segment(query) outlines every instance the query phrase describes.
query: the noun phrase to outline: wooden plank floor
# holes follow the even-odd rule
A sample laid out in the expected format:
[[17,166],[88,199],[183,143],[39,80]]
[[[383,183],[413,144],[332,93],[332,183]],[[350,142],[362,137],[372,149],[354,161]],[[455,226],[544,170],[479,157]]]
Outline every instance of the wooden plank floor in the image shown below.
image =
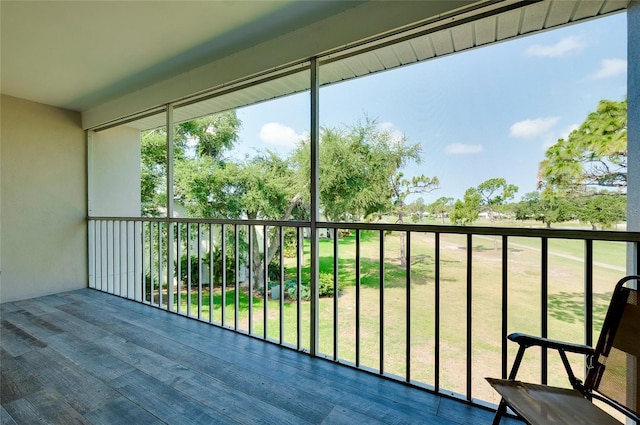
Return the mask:
[[[493,416],[490,412],[336,364],[140,304],[91,290],[86,289],[1,305],[2,326],[0,335],[1,395],[0,423],[5,424],[53,423],[58,424],[238,424],[490,424]],[[503,424],[521,424],[509,418]]]

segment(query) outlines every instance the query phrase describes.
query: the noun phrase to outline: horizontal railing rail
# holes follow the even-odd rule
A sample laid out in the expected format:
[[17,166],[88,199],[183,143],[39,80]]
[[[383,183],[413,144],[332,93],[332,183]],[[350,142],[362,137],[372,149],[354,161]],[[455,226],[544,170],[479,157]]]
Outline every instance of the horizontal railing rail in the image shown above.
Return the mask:
[[[564,239],[577,239],[601,241],[636,242],[640,241],[640,232],[601,230],[594,230],[555,228],[531,228],[476,226],[465,226],[426,224],[413,224],[342,222],[318,222],[316,227],[336,229],[385,230],[419,232],[483,235],[523,237],[542,237]],[[234,219],[180,218],[138,217],[107,217],[98,216],[89,218],[89,221],[120,221],[143,222],[158,222],[216,224],[258,225],[310,228],[310,221],[293,221]]]
[[[569,336],[591,346],[600,323],[609,290],[620,275],[637,272],[640,232],[409,224],[320,222],[315,227],[324,235],[318,252],[311,252],[309,221],[236,220],[135,217],[90,217],[89,222],[89,277],[90,287],[302,351],[309,351],[312,341],[319,341],[319,349],[313,354],[414,385],[477,403],[497,402],[484,386],[483,376],[494,374],[505,376],[513,354],[505,336],[521,325],[545,337]],[[543,383],[556,378],[553,363],[542,350],[531,368]],[[314,255],[321,274],[317,282],[312,280],[309,265]],[[311,320],[312,311],[318,310],[319,322]]]

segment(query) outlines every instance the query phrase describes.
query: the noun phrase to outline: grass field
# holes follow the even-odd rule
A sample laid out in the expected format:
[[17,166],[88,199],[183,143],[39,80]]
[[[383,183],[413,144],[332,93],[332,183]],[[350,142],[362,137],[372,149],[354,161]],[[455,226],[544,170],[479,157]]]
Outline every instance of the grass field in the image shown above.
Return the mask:
[[[356,287],[356,245],[354,235],[341,238],[339,244],[338,275],[343,290],[337,298],[321,298],[319,306],[319,351],[331,357],[336,349],[339,359],[396,375],[406,377],[408,356],[411,379],[431,385],[435,383],[435,243],[433,233],[411,233],[411,278],[407,287],[407,271],[400,266],[400,233],[386,234],[384,256],[380,259],[379,232],[362,231],[360,250],[360,286]],[[501,375],[501,273],[502,252],[497,237],[473,236],[472,243],[471,337],[472,341],[472,397],[496,403],[499,399],[483,378]],[[440,388],[459,393],[466,393],[467,325],[467,264],[466,235],[442,235],[440,242]],[[583,312],[584,308],[584,242],[550,239],[549,244],[548,337],[576,342],[584,342]],[[510,238],[508,254],[508,330],[536,334],[541,332],[541,312],[540,239]],[[598,335],[613,286],[624,273],[625,247],[623,243],[595,242],[594,247],[594,336]],[[286,343],[308,348],[310,335],[310,302],[297,303],[286,298],[281,313],[279,300],[267,300],[267,338],[280,339],[279,322],[282,314],[284,324],[282,337]],[[225,324],[249,331],[249,297],[246,292],[238,291],[238,318],[235,317],[235,291],[226,290]],[[257,292],[252,299],[252,334],[264,335],[264,299]],[[532,349],[523,364],[521,378],[540,380],[540,352]],[[320,272],[333,274],[333,240],[323,238],[320,242]],[[561,364],[555,353],[549,353],[549,383],[566,385]],[[216,287],[213,294],[213,321],[222,322],[222,290]],[[210,293],[202,293],[202,318],[209,319]],[[191,315],[198,315],[197,292],[191,291]],[[295,276],[295,259],[285,261],[287,277]],[[578,375],[583,368],[580,357],[573,357]],[[181,296],[181,310],[187,310],[187,296],[184,292]],[[334,307],[337,311],[337,338],[334,340]],[[308,276],[309,252],[305,246],[305,271]],[[356,355],[356,326],[360,332],[357,360]],[[516,354],[511,343],[509,363]],[[380,262],[384,264],[384,280],[380,275]],[[300,309],[300,327],[295,319]],[[407,322],[411,341],[407,343]]]

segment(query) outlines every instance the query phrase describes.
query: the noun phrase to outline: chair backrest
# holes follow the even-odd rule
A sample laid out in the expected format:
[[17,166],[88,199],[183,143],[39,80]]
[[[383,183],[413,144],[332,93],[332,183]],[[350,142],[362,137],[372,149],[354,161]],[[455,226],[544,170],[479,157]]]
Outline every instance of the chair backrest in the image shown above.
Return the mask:
[[614,402],[613,406],[632,413],[632,417],[637,417],[640,406],[640,389],[638,385],[640,373],[640,306],[638,302],[638,285],[640,285],[640,276],[627,276],[618,282],[614,291],[612,298],[595,351],[592,367],[589,371],[585,383],[586,387],[604,396]]

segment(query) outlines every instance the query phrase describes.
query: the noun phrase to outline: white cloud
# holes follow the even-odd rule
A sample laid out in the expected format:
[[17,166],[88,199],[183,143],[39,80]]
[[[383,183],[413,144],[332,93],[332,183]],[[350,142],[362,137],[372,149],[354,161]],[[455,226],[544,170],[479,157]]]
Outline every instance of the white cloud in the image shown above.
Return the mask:
[[560,117],[547,117],[543,118],[529,119],[514,123],[510,128],[510,136],[516,138],[524,138],[528,139],[536,137],[549,131],[558,121]]
[[378,124],[378,129],[381,131],[386,131],[390,133],[391,139],[394,142],[398,142],[404,139],[405,137],[404,133],[396,128],[394,126],[391,122],[383,122]]
[[602,79],[614,77],[626,73],[627,69],[627,61],[623,59],[603,59],[600,65],[600,69],[591,76],[592,79]]
[[296,133],[294,129],[285,125],[276,122],[272,122],[263,125],[260,131],[259,136],[261,140],[268,144],[291,148],[295,147],[296,143],[305,137],[305,135]]
[[572,132],[580,127],[580,124],[578,124],[574,123],[566,127],[561,133],[560,138],[566,139],[569,135]]
[[586,43],[579,37],[574,36],[570,36],[564,38],[556,43],[549,45],[542,45],[538,44],[530,46],[526,51],[526,54],[530,56],[547,57],[559,57],[574,53],[578,53],[586,47]]
[[454,143],[446,146],[445,149],[445,153],[450,154],[457,154],[455,155],[464,154],[473,154],[478,153],[483,151],[483,145],[474,145],[458,143]]
[[545,139],[542,145],[542,149],[545,151],[550,147],[557,143],[558,139],[564,139],[566,140],[570,133],[575,130],[579,128],[580,124],[573,124],[569,125],[564,128],[559,130],[558,132],[552,133],[547,134]]

